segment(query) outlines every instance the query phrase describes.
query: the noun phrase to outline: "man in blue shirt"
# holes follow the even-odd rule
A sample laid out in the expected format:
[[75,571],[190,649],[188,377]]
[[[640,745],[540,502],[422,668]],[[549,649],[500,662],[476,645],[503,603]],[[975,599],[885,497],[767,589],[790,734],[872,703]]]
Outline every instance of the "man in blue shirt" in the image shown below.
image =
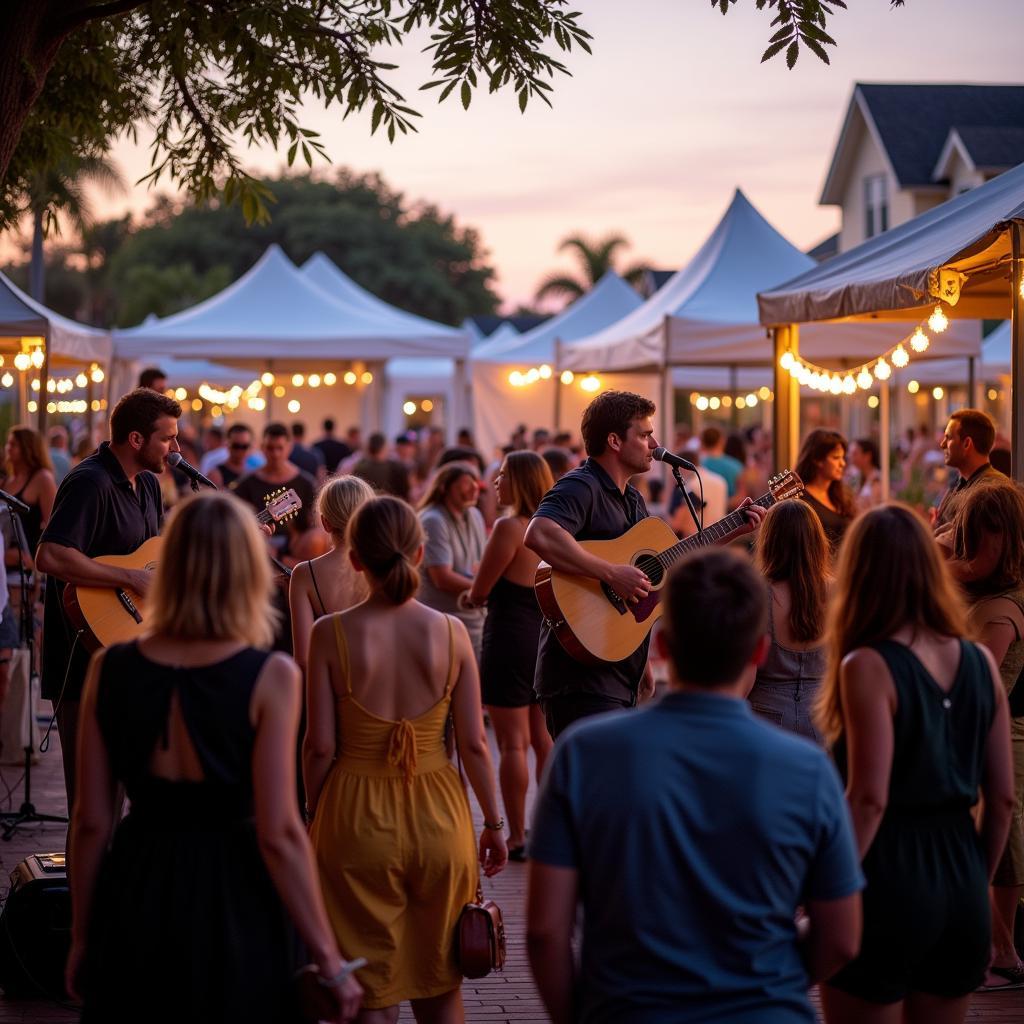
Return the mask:
[[[840,779],[824,752],[808,741],[768,725],[753,715],[745,699],[766,649],[767,595],[764,583],[742,555],[714,548],[688,556],[669,576],[660,645],[670,662],[670,691],[659,703],[636,713],[607,715],[576,724],[557,742],[537,804],[531,842],[528,942],[532,971],[553,1023],[630,1024],[713,1021],[734,1024],[814,1024],[807,988],[832,974],[857,953],[861,935],[860,896],[863,880]],[[570,945],[579,902],[584,918],[581,966],[575,969]],[[798,925],[796,911],[802,906],[807,915]]]

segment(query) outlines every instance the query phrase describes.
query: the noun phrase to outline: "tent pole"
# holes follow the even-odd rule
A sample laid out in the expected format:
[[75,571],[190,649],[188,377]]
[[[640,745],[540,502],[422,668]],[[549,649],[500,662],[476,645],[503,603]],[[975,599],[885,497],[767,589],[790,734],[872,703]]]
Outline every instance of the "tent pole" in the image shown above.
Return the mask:
[[466,371],[465,360],[460,358],[454,361],[454,367],[455,373],[452,418],[451,428],[449,434],[449,443],[454,444],[457,438],[460,429],[467,419],[466,410]]
[[879,443],[881,486],[881,496],[883,501],[888,501],[890,494],[890,478],[891,444],[890,403],[891,395],[890,380],[882,381],[880,386],[879,429]]
[[787,324],[772,328],[774,361],[773,370],[775,400],[774,404],[772,429],[773,433],[774,467],[777,472],[784,467],[791,468],[797,454],[799,445],[799,386],[795,378],[781,367],[780,359],[788,349],[796,358],[799,354],[799,329],[797,324]]
[[976,362],[975,357],[971,356],[967,358],[967,405],[972,408],[978,408],[977,384],[976,373]]
[[47,414],[47,403],[50,355],[50,338],[48,330],[44,342],[43,353],[44,357],[40,373],[40,387],[37,412],[37,430],[45,441]]
[[[674,391],[672,384],[670,368],[669,347],[670,341],[669,336],[670,318],[666,315],[663,320],[663,350],[661,391],[662,415],[661,419],[663,444],[670,449],[674,441]],[[668,467],[663,467],[666,474]]]
[[[267,396],[265,401],[266,423],[269,424],[273,419],[273,401],[274,399],[273,390],[276,385],[276,377],[275,383],[267,389]],[[268,360],[266,364],[266,372],[273,374],[273,360]]]
[[1011,272],[1011,373],[1010,377],[1011,401],[1011,458],[1012,478],[1024,482],[1024,297],[1021,293],[1024,267],[1024,225],[1019,221],[1012,221],[1010,227],[1012,255]]
[[553,427],[555,435],[560,432],[561,426],[562,385],[561,380],[561,352],[562,344],[560,339],[556,338],[554,344],[554,364],[552,376],[554,391],[553,414]]

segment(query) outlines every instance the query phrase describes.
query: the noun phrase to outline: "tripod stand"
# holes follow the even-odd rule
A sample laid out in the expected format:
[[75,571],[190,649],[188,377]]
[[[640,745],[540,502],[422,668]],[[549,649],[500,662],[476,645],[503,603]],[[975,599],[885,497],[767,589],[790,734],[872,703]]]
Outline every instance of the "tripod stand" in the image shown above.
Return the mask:
[[31,782],[33,758],[36,752],[32,694],[32,676],[35,649],[34,634],[34,620],[29,579],[25,564],[25,556],[28,545],[21,522],[16,511],[17,505],[27,510],[23,503],[0,491],[0,502],[5,503],[11,526],[11,534],[18,552],[20,607],[20,633],[28,652],[28,673],[26,701],[27,726],[24,767],[24,798],[19,810],[0,813],[0,825],[3,840],[10,841],[19,827],[39,823],[67,823],[67,817],[38,812],[31,799]]

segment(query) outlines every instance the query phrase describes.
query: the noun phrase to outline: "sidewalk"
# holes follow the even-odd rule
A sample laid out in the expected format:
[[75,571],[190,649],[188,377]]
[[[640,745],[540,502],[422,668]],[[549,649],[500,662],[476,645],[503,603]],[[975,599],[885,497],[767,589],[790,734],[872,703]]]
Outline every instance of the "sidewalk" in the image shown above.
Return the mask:
[[[502,874],[484,883],[485,895],[495,899],[503,909],[508,941],[508,959],[505,971],[481,980],[465,982],[463,990],[467,1021],[471,1024],[540,1024],[547,1019],[533,984],[526,959],[525,930],[526,864],[510,864]],[[60,825],[36,825],[19,829],[10,842],[0,841],[0,897],[6,899],[10,872],[27,854],[64,849],[65,827]],[[59,743],[54,730],[51,749],[42,754],[32,773],[32,800],[39,812],[66,814]],[[0,995],[0,1024],[60,1024],[77,1021],[78,1013],[47,1000],[8,1000]],[[1024,1020],[1024,989],[1011,992],[978,994],[972,1001],[967,1020],[989,1024],[1022,1024]],[[22,768],[11,766],[0,767],[0,810],[17,809],[23,799]],[[401,1012],[400,1022],[414,1021],[407,1005]],[[474,803],[474,811],[479,825],[479,812]],[[497,764],[492,737],[492,754]]]

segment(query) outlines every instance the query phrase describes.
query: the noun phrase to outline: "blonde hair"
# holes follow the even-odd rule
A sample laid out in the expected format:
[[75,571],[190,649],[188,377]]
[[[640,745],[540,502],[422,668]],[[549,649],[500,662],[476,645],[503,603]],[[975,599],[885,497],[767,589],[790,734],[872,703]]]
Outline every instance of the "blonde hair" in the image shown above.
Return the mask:
[[358,507],[374,497],[374,492],[368,483],[359,477],[351,475],[346,475],[332,478],[325,482],[316,499],[316,511],[326,525],[332,535],[345,535],[350,519]]
[[511,493],[512,500],[509,507],[514,515],[532,516],[546,492],[554,486],[554,481],[548,462],[539,454],[532,451],[514,451],[505,456],[502,470],[507,479]]
[[479,482],[480,476],[479,472],[473,464],[463,461],[454,461],[445,464],[438,468],[431,481],[418,506],[421,510],[437,505],[443,504],[448,492],[455,482],[467,474]]
[[356,511],[349,523],[348,537],[351,548],[385,597],[395,605],[403,604],[414,596],[419,586],[419,572],[413,560],[423,541],[423,531],[415,511],[405,502],[393,496],[381,496],[363,503]]
[[251,509],[229,493],[207,491],[189,498],[175,507],[168,526],[149,601],[149,625],[154,632],[181,639],[235,640],[257,647],[269,647],[273,641],[278,616],[271,604],[272,580],[265,542]]
[[922,630],[952,637],[965,635],[966,610],[930,531],[911,507],[891,502],[866,512],[852,523],[841,546],[828,626],[828,663],[814,711],[817,724],[829,744],[835,743],[845,728],[839,687],[840,663],[850,651],[879,643],[909,625],[915,635]]

